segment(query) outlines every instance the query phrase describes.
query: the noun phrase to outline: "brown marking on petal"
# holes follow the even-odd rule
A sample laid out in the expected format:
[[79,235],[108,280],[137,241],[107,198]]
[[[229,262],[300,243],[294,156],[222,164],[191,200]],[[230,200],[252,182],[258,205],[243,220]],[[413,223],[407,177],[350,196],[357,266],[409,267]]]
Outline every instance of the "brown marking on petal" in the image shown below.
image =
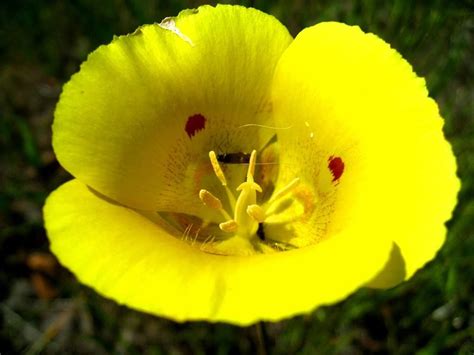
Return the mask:
[[332,182],[338,181],[342,175],[344,171],[344,166],[345,166],[343,161],[340,157],[331,156],[328,160],[328,167],[330,170],[333,176]]
[[195,134],[201,130],[205,129],[206,119],[202,114],[195,114],[193,115],[188,117],[185,127],[185,130],[189,137],[190,138],[192,138]]

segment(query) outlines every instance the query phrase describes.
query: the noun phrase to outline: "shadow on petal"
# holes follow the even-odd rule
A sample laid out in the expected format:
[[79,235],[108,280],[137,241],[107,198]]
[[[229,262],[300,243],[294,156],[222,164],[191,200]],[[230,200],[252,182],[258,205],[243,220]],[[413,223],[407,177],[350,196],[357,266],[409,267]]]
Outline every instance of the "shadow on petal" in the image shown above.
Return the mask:
[[399,247],[395,242],[393,245],[389,259],[382,271],[378,274],[370,281],[368,282],[366,286],[372,288],[389,288],[393,287],[397,285],[405,279],[406,273],[406,269],[405,260],[404,260]]

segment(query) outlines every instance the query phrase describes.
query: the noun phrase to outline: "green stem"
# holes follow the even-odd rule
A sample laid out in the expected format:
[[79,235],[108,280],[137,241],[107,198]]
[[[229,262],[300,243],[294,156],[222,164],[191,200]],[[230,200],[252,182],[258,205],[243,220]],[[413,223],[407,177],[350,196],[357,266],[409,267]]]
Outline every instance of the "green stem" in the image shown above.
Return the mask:
[[265,323],[263,322],[257,322],[254,327],[256,332],[257,348],[257,354],[260,355],[267,355],[269,354],[268,347],[268,340],[265,328]]

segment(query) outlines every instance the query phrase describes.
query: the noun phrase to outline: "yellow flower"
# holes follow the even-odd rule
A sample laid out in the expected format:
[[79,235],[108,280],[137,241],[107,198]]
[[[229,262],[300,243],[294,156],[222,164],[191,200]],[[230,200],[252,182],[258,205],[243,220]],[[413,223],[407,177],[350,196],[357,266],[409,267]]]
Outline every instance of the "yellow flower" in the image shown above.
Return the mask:
[[303,30],[294,40],[275,18],[253,9],[236,6],[204,6],[165,20],[160,24],[142,26],[131,35],[120,37],[94,51],[64,88],[56,110],[53,131],[53,146],[59,161],[75,178],[51,194],[44,209],[45,221],[53,252],[81,281],[106,296],[134,308],[180,321],[191,320],[223,321],[243,325],[260,320],[276,320],[313,310],[317,306],[337,302],[362,286],[388,288],[408,278],[434,256],[446,237],[445,221],[450,218],[459,186],[453,154],[442,133],[443,122],[435,102],[429,98],[424,82],[395,50],[376,36],[337,22],[322,23]]

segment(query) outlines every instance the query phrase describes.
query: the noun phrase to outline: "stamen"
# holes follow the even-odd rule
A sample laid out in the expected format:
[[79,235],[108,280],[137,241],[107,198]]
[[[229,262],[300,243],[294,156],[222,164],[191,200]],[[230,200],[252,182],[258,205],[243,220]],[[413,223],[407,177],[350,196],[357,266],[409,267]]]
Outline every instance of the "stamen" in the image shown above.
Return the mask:
[[230,188],[226,185],[225,187],[228,199],[230,203],[232,209],[236,208],[235,207],[236,201],[236,199]]
[[223,231],[225,232],[232,233],[236,232],[238,228],[238,225],[236,221],[231,219],[225,222],[219,224],[219,228]]
[[295,178],[289,183],[281,189],[275,193],[273,195],[269,201],[265,208],[266,215],[269,216],[273,215],[276,211],[279,206],[278,201],[279,201],[295,188],[300,182],[300,178]]
[[209,157],[211,162],[211,164],[215,173],[215,174],[222,184],[223,186],[227,186],[227,182],[224,174],[217,159],[217,157],[214,151],[210,151],[209,153]]
[[280,190],[273,194],[273,195],[269,202],[272,203],[284,196],[288,193],[298,185],[300,181],[300,178],[295,178],[288,184]]
[[210,151],[209,153],[209,157],[215,174],[225,188],[226,190],[227,196],[231,205],[232,209],[235,207],[236,199],[232,192],[228,186],[227,181],[220,165],[217,159],[217,157],[214,151]]
[[[301,182],[299,178],[294,179],[288,184],[280,190],[275,193],[268,203],[263,207],[256,203],[256,192],[262,192],[262,188],[254,179],[255,170],[257,162],[257,151],[253,150],[249,156],[246,180],[237,187],[239,194],[236,200],[227,184],[227,181],[216,154],[213,150],[209,152],[209,158],[215,174],[221,183],[225,188],[232,206],[233,218],[226,212],[220,199],[207,190],[203,189],[199,191],[199,197],[204,204],[209,207],[220,211],[225,218],[225,222],[219,224],[219,228],[224,232],[234,235],[219,244],[221,246],[225,246],[226,250],[231,246],[235,249],[235,245],[240,244],[243,240],[247,241],[245,248],[255,248],[263,253],[263,245],[256,246],[249,242],[256,237],[265,240],[262,227],[264,223],[280,220],[282,216],[278,216],[278,210],[284,197],[296,187]],[[284,217],[289,220],[293,220],[302,216],[303,210]],[[287,201],[294,201],[288,197]]]
[[209,191],[204,189],[201,189],[199,193],[199,197],[204,204],[209,207],[219,210],[223,208],[221,201]]
[[261,223],[265,221],[266,215],[264,209],[258,205],[254,204],[253,205],[249,205],[247,208],[247,214],[250,216],[259,223]]
[[[267,209],[265,222],[269,224],[273,224],[292,223],[300,219],[304,216],[305,212],[304,208],[302,206],[298,210],[294,210],[291,214],[286,213],[282,215],[278,212],[280,205],[285,205],[287,206],[282,206],[284,210],[290,207],[294,200],[292,199],[290,200],[284,200],[279,204],[277,204],[275,208]],[[285,203],[288,201],[290,203]]]
[[220,200],[220,199],[215,196],[210,192],[208,190],[202,189],[201,189],[199,193],[199,197],[204,204],[205,205],[211,208],[219,210],[223,215],[226,219],[231,219],[231,217],[224,209]]

